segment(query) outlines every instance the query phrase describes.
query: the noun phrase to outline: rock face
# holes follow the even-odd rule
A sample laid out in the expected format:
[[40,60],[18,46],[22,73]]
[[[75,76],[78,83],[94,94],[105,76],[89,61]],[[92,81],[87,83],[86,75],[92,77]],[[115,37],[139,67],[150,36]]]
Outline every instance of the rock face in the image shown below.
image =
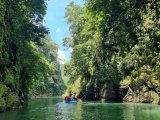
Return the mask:
[[10,88],[6,87],[6,85],[4,85],[0,84],[0,112],[3,112],[7,110],[8,109],[17,109],[21,107],[23,103],[20,101],[18,95],[17,95],[13,92],[12,92]]
[[127,93],[128,89],[128,87],[127,86],[123,86],[119,87],[118,85],[112,85],[114,86],[109,86],[104,89],[101,89],[99,93],[99,100],[111,102],[122,102],[122,100]]
[[110,101],[108,102],[115,101],[119,101],[115,99],[117,98],[115,89],[112,87],[108,87],[108,88],[101,90],[100,94],[100,98],[103,99],[105,99],[105,101]]
[[109,86],[104,89],[101,88],[93,85],[89,87],[85,92],[85,90],[81,91],[78,97],[79,97],[86,100],[99,100],[113,102],[128,102],[141,103],[145,103],[160,104],[160,98],[159,100],[160,92],[160,86],[149,81],[143,80],[142,79],[141,83],[134,82],[134,81],[130,84],[121,84],[118,86]]
[[122,100],[124,102],[129,102],[144,103],[148,103],[159,104],[159,95],[160,95],[158,91],[159,89],[159,87],[152,88],[152,89],[147,87],[144,85],[142,86],[140,86],[139,89],[137,89],[133,90],[129,85],[128,87],[128,91],[127,93]]
[[80,92],[78,96],[80,98],[84,100],[84,99],[87,100],[97,100],[97,98],[95,94],[96,94],[95,90],[95,86],[94,85],[90,85],[87,89]]
[[[147,65],[140,67],[137,74],[132,78],[133,77],[131,77],[126,80],[130,81],[128,80],[130,79],[131,82],[127,85],[124,86],[128,86],[128,90],[126,95],[124,97],[122,101],[125,102],[129,102],[144,103],[148,103],[159,104],[160,90],[160,85],[157,75],[156,77],[156,73],[152,72],[155,71],[148,65]],[[123,85],[124,85],[124,83],[120,84]]]
[[160,94],[160,84],[159,86],[158,81],[154,80],[150,77],[146,76],[148,75],[143,73],[136,79],[133,79],[131,83],[130,81],[130,84],[125,84],[123,83],[119,85],[119,87],[118,91],[112,88],[115,88],[113,87],[107,87],[105,91],[104,89],[101,95],[101,98],[104,99],[106,100],[104,101],[112,101],[127,102],[144,103],[160,104],[160,98],[159,100]]
[[118,87],[117,86],[113,87],[108,87],[104,89],[102,89],[100,84],[97,84],[96,86],[93,84],[89,86],[88,87],[87,89],[80,92],[78,96],[80,98],[86,100],[99,100],[103,99],[103,101],[117,101],[119,100],[117,94],[118,89],[117,89]]
[[159,72],[157,73],[155,72],[153,68],[152,68],[148,65],[144,65],[136,71],[133,71],[133,74],[130,76],[126,76],[124,80],[119,83],[110,84],[108,83],[99,84],[96,86],[93,85],[88,88],[88,91],[84,91],[83,89],[83,95],[81,92],[81,96],[84,96],[83,98],[87,100],[98,100],[102,99],[104,101],[123,102],[127,102],[144,103],[160,104],[160,98],[159,100],[160,94],[160,77]]

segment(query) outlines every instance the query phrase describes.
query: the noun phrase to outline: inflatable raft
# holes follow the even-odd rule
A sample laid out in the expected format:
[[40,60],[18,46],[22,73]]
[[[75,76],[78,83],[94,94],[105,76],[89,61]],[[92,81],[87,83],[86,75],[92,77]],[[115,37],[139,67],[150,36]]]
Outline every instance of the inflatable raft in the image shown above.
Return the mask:
[[71,101],[65,100],[65,103],[77,103],[79,101],[77,100],[69,100]]
[[63,103],[75,103],[82,102],[82,100],[80,99],[76,100],[72,100],[68,101],[69,100],[63,100]]

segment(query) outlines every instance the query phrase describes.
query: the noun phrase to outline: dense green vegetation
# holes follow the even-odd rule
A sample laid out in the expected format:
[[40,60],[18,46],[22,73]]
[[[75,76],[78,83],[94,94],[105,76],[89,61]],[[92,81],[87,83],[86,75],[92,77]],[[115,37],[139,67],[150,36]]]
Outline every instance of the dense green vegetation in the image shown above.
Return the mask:
[[49,31],[46,27],[42,25],[43,18],[46,13],[46,9],[47,9],[46,5],[45,0],[0,0],[0,12],[1,10],[0,17],[0,84],[4,84],[12,90],[15,91],[19,91],[19,95],[23,94],[27,97],[33,93],[38,94],[42,94],[44,93],[54,95],[61,95],[66,88],[61,76],[60,65],[58,61],[57,62],[57,57],[58,45],[53,42],[52,41],[49,35]]
[[58,57],[57,52],[59,47],[56,43],[52,42],[52,38],[51,40],[50,35],[46,35],[45,38],[41,39],[41,41],[43,45],[39,47],[34,45],[33,44],[35,51],[42,54],[42,59],[44,59],[48,62],[48,66],[52,67],[51,68],[51,70],[47,69],[49,70],[47,74],[38,74],[39,78],[37,83],[36,81],[32,90],[36,93],[38,92],[39,94],[44,93],[50,94],[53,95],[62,95],[63,92],[67,89],[62,78],[62,76],[60,68],[61,65],[60,64],[57,60]]
[[[160,49],[160,2],[157,0],[106,0],[85,0],[85,4],[83,8],[79,5],[75,5],[73,1],[67,6],[64,18],[66,18],[70,29],[70,37],[65,37],[62,39],[65,50],[72,49],[71,60],[64,65],[60,65],[57,58],[58,45],[51,40],[48,29],[42,25],[43,18],[46,13],[46,5],[45,0],[0,0],[0,70],[0,86],[3,86],[4,90],[0,94],[1,103],[11,106],[10,98],[14,98],[17,102],[17,98],[11,94],[13,91],[20,96],[25,96],[26,98],[33,95],[40,95],[44,94],[51,95],[61,95],[65,90],[67,85],[68,87],[66,94],[71,93],[79,94],[86,91],[92,87],[96,89],[112,91],[112,96],[118,96],[118,90],[120,85],[127,85],[131,87],[131,91],[140,91],[139,88],[147,87],[147,93],[149,91],[156,96],[160,95],[160,53],[159,55]],[[10,93],[6,93],[6,91],[10,91]],[[156,101],[160,101],[158,97]],[[61,74],[63,68],[65,69]]]
[[100,87],[102,90],[107,88],[108,89],[113,88],[117,90],[120,84],[127,84],[131,86],[137,84],[137,88],[138,86],[145,81],[150,82],[150,86],[147,84],[143,84],[151,89],[154,83],[155,84],[159,85],[160,81],[160,64],[159,60],[160,56],[160,42],[159,44],[160,36],[160,1],[156,0],[90,0],[86,0],[85,5],[83,8],[71,2],[66,8],[65,18],[67,18],[67,22],[70,26],[70,37],[63,38],[63,46],[67,49],[72,48],[71,60],[69,62],[65,63],[64,70],[65,75],[69,76],[68,84],[70,84],[67,90],[67,94],[68,93],[80,92],[87,89],[88,87],[92,85]]

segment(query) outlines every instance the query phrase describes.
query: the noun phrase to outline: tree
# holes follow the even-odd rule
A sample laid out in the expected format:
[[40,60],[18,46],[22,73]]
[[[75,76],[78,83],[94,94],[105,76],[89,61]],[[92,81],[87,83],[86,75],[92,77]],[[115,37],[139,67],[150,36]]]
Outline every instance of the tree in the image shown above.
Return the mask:
[[[94,84],[94,86],[98,86],[102,89],[107,84],[108,87],[112,87],[118,89],[120,82],[125,80],[129,78],[132,81],[129,84],[136,81],[136,79],[140,79],[140,74],[138,74],[138,70],[142,72],[143,67],[149,65],[153,71],[151,76],[154,76],[157,70],[159,70],[158,64],[156,61],[159,57],[159,53],[158,40],[160,35],[159,32],[159,9],[157,9],[159,6],[159,2],[155,1],[150,1],[144,0],[140,1],[134,0],[136,1],[125,0],[121,1],[117,0],[112,1],[108,0],[86,0],[85,6],[81,15],[77,17],[72,11],[75,5],[71,3],[72,7],[70,8],[66,8],[67,13],[70,13],[68,19],[68,23],[72,23],[70,26],[70,30],[71,38],[64,38],[64,46],[73,48],[70,62],[65,64],[65,73],[70,76],[69,82],[72,86],[76,81],[76,80],[81,81],[81,86],[85,85],[83,89],[85,89],[90,84]],[[78,22],[73,22],[75,17]],[[154,83],[157,78],[155,77]],[[74,11],[78,14],[78,11]]]

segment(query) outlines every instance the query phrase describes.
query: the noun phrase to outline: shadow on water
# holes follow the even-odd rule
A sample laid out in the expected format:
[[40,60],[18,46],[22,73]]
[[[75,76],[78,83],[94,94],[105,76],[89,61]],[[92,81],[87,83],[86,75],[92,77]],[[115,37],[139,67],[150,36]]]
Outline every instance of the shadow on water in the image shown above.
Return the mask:
[[62,103],[63,99],[62,97],[55,97],[51,98],[45,98],[33,99],[29,100],[24,103],[24,107],[21,109],[8,111],[0,114],[0,120],[158,120],[160,117],[160,113],[159,115],[160,110],[160,106],[156,105],[146,104],[126,103],[103,103],[99,101],[94,101],[96,102],[90,101],[84,101],[80,103],[69,103],[71,104],[66,103]]

